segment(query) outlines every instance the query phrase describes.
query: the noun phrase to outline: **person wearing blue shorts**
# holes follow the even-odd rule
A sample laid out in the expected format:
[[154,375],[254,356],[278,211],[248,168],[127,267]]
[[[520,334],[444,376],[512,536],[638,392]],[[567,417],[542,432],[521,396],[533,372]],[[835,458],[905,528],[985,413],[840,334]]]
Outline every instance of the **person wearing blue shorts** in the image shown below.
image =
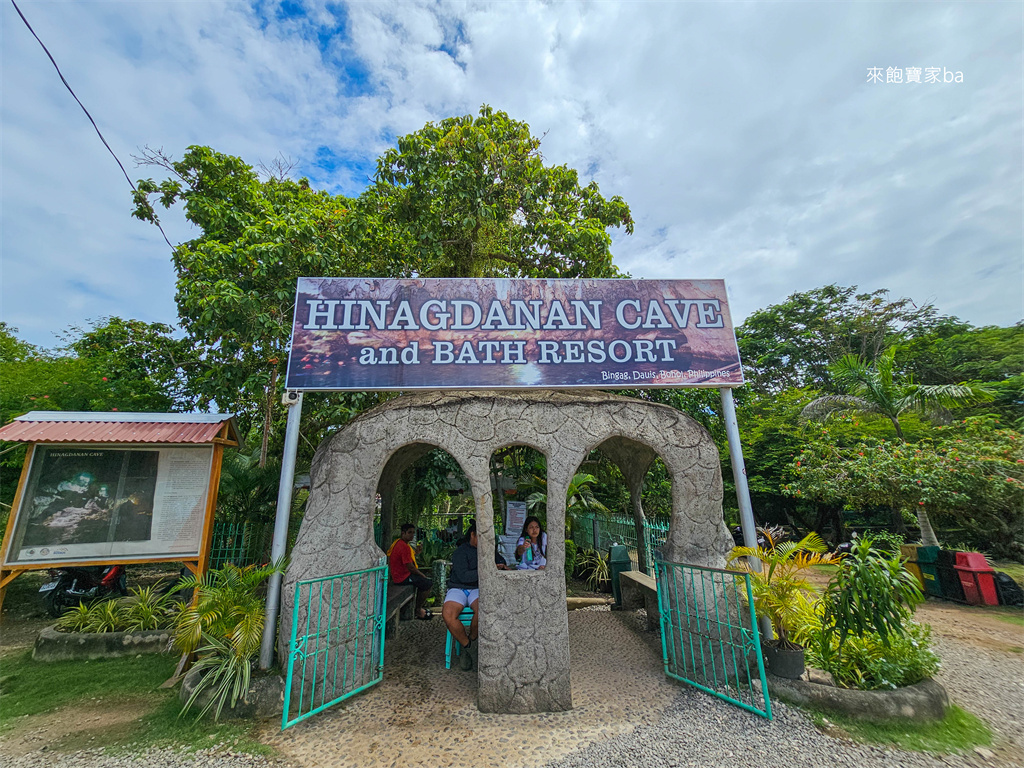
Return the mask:
[[[462,648],[460,659],[460,669],[467,671],[473,669],[476,655],[476,641],[478,633],[478,609],[479,587],[477,539],[476,525],[474,521],[469,527],[465,537],[452,556],[452,567],[442,611],[442,617],[453,638]],[[459,619],[460,613],[467,606],[474,610],[470,628],[465,628]]]

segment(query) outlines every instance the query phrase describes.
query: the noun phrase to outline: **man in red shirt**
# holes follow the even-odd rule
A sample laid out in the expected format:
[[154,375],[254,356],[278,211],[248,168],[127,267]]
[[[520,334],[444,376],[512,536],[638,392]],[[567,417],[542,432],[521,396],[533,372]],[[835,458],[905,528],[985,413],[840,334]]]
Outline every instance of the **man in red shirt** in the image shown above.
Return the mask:
[[415,536],[415,526],[410,523],[402,524],[400,537],[393,544],[388,553],[388,560],[391,583],[398,585],[411,584],[417,589],[416,610],[416,617],[421,620],[428,620],[432,617],[432,613],[424,607],[432,586],[432,580],[417,568],[414,554],[411,544]]

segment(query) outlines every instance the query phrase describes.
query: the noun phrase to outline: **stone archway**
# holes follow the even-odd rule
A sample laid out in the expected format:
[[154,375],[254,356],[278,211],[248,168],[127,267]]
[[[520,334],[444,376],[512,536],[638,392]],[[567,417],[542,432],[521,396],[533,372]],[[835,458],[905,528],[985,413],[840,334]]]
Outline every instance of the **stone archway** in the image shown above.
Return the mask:
[[[665,406],[593,391],[566,392],[541,390],[522,392],[432,392],[399,397],[363,414],[318,447],[311,473],[312,486],[305,515],[284,581],[279,648],[286,649],[291,633],[294,586],[297,581],[364,569],[376,565],[383,554],[374,541],[372,525],[376,492],[386,492],[406,466],[432,447],[444,448],[458,461],[469,480],[475,500],[481,551],[493,551],[494,537],[489,462],[493,450],[511,444],[530,445],[548,456],[548,530],[564,530],[566,491],[573,473],[590,451],[599,447],[619,464],[627,478],[643,475],[657,451],[672,477],[673,509],[669,535],[663,553],[666,559],[722,568],[732,543],[722,515],[722,484],[718,451],[709,434],[692,417]],[[484,712],[523,713],[571,709],[563,536],[551,537],[548,554],[549,568],[539,572],[480,570],[481,585],[478,707]]]

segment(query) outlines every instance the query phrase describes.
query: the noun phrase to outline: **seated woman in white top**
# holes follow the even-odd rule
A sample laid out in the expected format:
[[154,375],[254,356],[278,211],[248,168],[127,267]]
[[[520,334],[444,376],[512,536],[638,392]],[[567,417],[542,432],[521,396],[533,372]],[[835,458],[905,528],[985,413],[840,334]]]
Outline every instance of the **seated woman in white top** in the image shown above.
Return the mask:
[[540,570],[546,567],[546,558],[547,537],[538,518],[533,515],[526,518],[521,536],[518,541],[515,553],[519,561],[516,569],[523,570]]

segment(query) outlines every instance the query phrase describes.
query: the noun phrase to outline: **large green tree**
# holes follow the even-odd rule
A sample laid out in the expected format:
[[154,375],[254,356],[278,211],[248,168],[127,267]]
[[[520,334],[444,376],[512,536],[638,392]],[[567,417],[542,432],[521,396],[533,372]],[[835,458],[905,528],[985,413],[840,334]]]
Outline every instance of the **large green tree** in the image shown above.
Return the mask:
[[808,291],[792,294],[785,302],[759,310],[750,315],[736,331],[747,384],[756,391],[774,393],[793,387],[812,387],[828,393],[836,391],[829,366],[847,354],[853,354],[870,362],[896,341],[921,336],[943,320],[931,305],[918,306],[909,298],[890,300],[886,290],[858,294],[856,286],[828,285]]
[[792,479],[783,489],[795,498],[842,504],[854,509],[878,504],[917,517],[925,545],[937,545],[930,515],[944,532],[947,545],[963,542],[998,555],[1020,559],[1024,552],[1024,459],[1020,458],[1024,434],[1001,427],[994,417],[972,417],[935,430],[932,437],[912,444],[889,440],[871,439],[845,446],[822,425],[792,462]]
[[189,373],[198,368],[199,360],[194,347],[185,339],[174,337],[172,327],[162,323],[152,323],[109,316],[98,321],[88,330],[73,325],[63,336],[67,346],[62,351],[88,362],[90,367],[102,374],[100,378],[108,383],[108,398],[117,401],[119,409],[143,412],[182,411],[192,410],[193,396],[189,386]]
[[[580,185],[576,172],[564,166],[546,166],[528,125],[484,106],[479,115],[450,118],[403,137],[379,159],[376,181],[356,200],[312,189],[305,178],[294,182],[283,173],[261,175],[242,160],[205,147],[191,146],[180,161],[148,150],[140,160],[168,172],[169,179],[139,181],[133,216],[158,224],[157,208],[183,204],[186,219],[199,230],[199,236],[174,248],[180,323],[190,344],[198,350],[198,364],[189,374],[199,408],[213,403],[241,414],[241,421],[261,424],[261,463],[265,463],[273,426],[282,424],[280,402],[297,276],[471,277],[490,276],[613,276],[608,228],[619,225],[633,231],[629,208],[620,198],[604,199],[595,184]],[[375,396],[319,395],[307,399],[303,420],[324,429],[379,401]]]
[[948,319],[936,325],[930,333],[907,340],[897,345],[896,363],[901,370],[923,384],[952,384],[964,381],[984,381],[992,392],[995,399],[974,412],[998,413],[1001,419],[1024,427],[1024,411],[1020,408],[1024,399],[1024,320],[1011,327],[988,327],[974,328],[966,324]]
[[165,209],[182,202],[186,219],[199,229],[201,235],[174,248],[173,261],[177,276],[176,298],[181,326],[200,354],[200,368],[191,379],[201,408],[214,402],[262,423],[260,465],[266,462],[271,426],[278,405],[293,312],[296,279],[301,276],[370,275],[377,271],[373,263],[356,254],[350,243],[355,225],[349,199],[313,190],[305,179],[294,181],[274,176],[262,180],[254,168],[238,158],[193,145],[178,162],[151,151],[142,159],[171,173],[171,177],[158,183],[151,179],[138,181],[134,216],[158,224],[154,200]]
[[477,277],[494,275],[528,277],[610,277],[619,274],[612,262],[610,228],[622,226],[632,234],[633,222],[628,205],[619,197],[603,198],[595,181],[581,186],[577,172],[564,165],[546,166],[540,151],[540,140],[533,136],[529,126],[485,105],[476,117],[469,115],[447,118],[403,137],[378,160],[376,182],[360,202],[376,208],[383,220],[402,233],[392,241],[404,244],[403,262],[423,277]]
[[[189,407],[189,400],[183,389],[181,366],[187,363],[190,354],[184,342],[173,339],[167,326],[113,317],[98,320],[88,329],[73,327],[64,333],[65,345],[55,350],[45,350],[18,339],[16,328],[0,323],[0,423],[5,424],[31,410],[91,411],[167,411]],[[24,453],[23,447],[8,446],[0,456],[0,498],[3,504],[11,503]]]

